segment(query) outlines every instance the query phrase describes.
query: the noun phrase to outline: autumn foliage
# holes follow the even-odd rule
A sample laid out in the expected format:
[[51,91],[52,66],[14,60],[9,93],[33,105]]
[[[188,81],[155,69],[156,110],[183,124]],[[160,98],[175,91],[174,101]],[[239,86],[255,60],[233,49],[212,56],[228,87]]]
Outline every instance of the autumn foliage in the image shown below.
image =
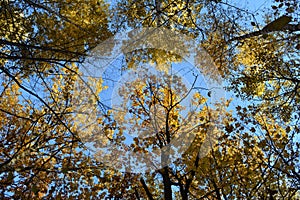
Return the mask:
[[[50,1],[30,0],[19,1],[1,0],[0,6],[0,199],[197,199],[300,199],[300,143],[300,115],[299,4],[296,0],[276,0],[264,6],[264,10],[250,11],[240,4],[223,0],[204,1],[188,0],[123,1],[85,0]],[[129,49],[130,43],[121,43],[122,54],[121,59],[107,65],[92,63],[109,76],[85,75],[89,69],[90,55],[98,48],[103,60],[111,57],[119,43],[113,37],[130,30],[142,30],[149,27],[155,29],[164,28],[176,33],[169,43],[164,44],[168,35],[156,34],[146,42],[158,41],[159,48]],[[190,44],[183,40],[179,41],[176,34],[188,36],[196,47],[195,52],[205,50],[208,59],[215,65],[214,69],[203,63],[203,58],[194,61],[199,65],[204,64],[200,69],[203,76],[222,84],[228,93],[222,98],[212,102],[214,87],[198,86],[200,75],[184,70],[185,76],[172,70],[184,62],[189,53],[178,54],[180,48],[190,49]],[[143,68],[144,72],[119,87],[116,86],[123,75]],[[117,108],[106,102],[111,91],[119,97],[112,100],[119,103]],[[128,34],[130,41],[139,42],[135,34]],[[123,149],[137,156],[131,161]],[[158,73],[145,70],[149,63]],[[174,51],[170,50],[170,46],[176,47]]]

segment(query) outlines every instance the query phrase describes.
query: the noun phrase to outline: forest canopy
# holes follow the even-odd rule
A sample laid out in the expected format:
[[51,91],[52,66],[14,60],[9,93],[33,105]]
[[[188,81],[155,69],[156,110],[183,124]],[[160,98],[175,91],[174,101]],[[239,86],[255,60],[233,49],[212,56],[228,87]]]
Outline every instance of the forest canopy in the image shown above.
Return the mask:
[[300,11],[299,2],[295,0],[249,1],[203,0],[154,0],[150,1],[132,0],[125,1],[85,0],[50,1],[34,0],[1,0],[0,6],[0,199],[183,199],[300,199],[300,134]]

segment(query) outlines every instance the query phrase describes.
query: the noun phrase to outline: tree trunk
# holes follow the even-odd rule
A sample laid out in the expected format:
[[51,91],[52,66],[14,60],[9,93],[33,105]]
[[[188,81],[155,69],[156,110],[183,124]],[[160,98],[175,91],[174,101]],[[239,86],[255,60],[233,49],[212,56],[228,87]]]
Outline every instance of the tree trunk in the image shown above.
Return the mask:
[[164,199],[167,200],[172,200],[172,194],[171,181],[169,175],[168,168],[167,166],[163,168],[162,173],[163,178],[164,190]]

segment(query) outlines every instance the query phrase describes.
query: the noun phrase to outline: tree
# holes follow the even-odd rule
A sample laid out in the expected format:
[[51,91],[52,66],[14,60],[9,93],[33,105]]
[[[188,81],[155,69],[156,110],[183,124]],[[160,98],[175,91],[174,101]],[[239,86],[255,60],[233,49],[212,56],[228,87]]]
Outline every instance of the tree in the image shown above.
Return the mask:
[[[1,1],[1,36],[0,40],[1,100],[1,170],[1,198],[9,198],[24,199],[33,198],[37,199],[43,196],[50,198],[63,198],[71,195],[75,198],[81,198],[91,195],[92,191],[84,181],[91,180],[87,170],[97,171],[98,167],[93,169],[88,157],[79,152],[82,145],[72,127],[70,118],[72,93],[75,81],[79,75],[75,62],[81,63],[87,50],[94,47],[101,41],[111,35],[107,22],[108,15],[107,11],[108,7],[104,2],[96,1],[87,3],[81,2],[62,2],[50,1],[46,3],[39,1]],[[86,175],[84,180],[79,172]]]
[[[3,0],[1,4],[0,23],[0,74],[1,78],[0,95],[0,184],[0,199],[105,199],[253,199],[298,199],[300,181],[299,172],[299,36],[299,3],[294,0],[275,1],[266,7],[266,13],[261,20],[248,10],[227,1],[161,1],[117,1],[109,5],[103,1],[38,1],[34,0],[14,1]],[[160,48],[127,49],[128,43],[123,43],[124,59],[122,73],[133,71],[142,67],[151,68],[145,64],[152,62],[159,74],[148,71],[119,89],[122,99],[119,110],[113,109],[103,103],[101,93],[106,89],[103,78],[85,77],[82,63],[96,46],[114,34],[124,30],[146,27],[167,28],[175,32],[172,38],[179,50],[172,51],[173,42],[163,43],[170,35],[158,33],[147,41],[159,41]],[[178,39],[177,32],[193,38],[199,51],[203,48],[209,53],[218,69],[202,68],[202,73],[211,79],[220,80],[220,73],[228,89],[247,102],[245,106],[233,106],[235,100],[224,100],[215,105],[209,104],[212,89],[197,86],[198,75],[188,76],[192,84],[187,88],[179,74],[170,71],[174,65],[183,63],[185,54],[180,50],[191,48],[190,44]],[[94,148],[110,147],[104,152],[93,153],[85,142],[95,138]],[[105,157],[109,151],[123,162],[115,162],[116,166],[108,165],[104,159],[112,161],[111,157]],[[205,146],[207,135],[216,134],[215,145]],[[120,147],[125,147],[136,156],[134,160],[129,161]],[[142,173],[132,173],[139,167],[153,168],[153,163],[156,168]],[[112,42],[101,48],[112,52],[116,43]],[[134,131],[130,141],[125,135]],[[139,33],[131,35],[131,40],[136,39]],[[118,166],[127,166],[133,165],[125,170]],[[217,121],[217,130],[213,128]]]
[[[184,162],[178,161],[174,167],[171,167],[171,161],[174,160],[174,154],[180,154],[184,152],[181,148],[189,145],[193,137],[196,137],[199,146],[203,142],[207,134],[212,134],[209,130],[212,125],[214,116],[212,109],[205,105],[206,99],[198,93],[193,92],[194,85],[187,89],[179,76],[173,75],[168,75],[164,72],[154,75],[146,71],[145,75],[130,83],[125,88],[121,88],[120,92],[124,98],[122,104],[127,110],[118,111],[113,113],[118,129],[124,135],[126,131],[133,132],[133,141],[130,146],[133,152],[143,152],[142,156],[137,156],[136,160],[132,161],[133,166],[138,166],[144,164],[154,166],[155,172],[149,174],[153,177],[158,176],[162,176],[164,199],[172,199],[172,185],[181,185],[180,192],[183,199],[187,199],[190,185],[194,175],[186,179],[182,177],[190,170],[193,175],[192,169],[186,169]],[[154,194],[161,191],[148,192],[148,187],[142,177],[141,182],[148,198],[153,199]],[[186,105],[189,108],[184,108],[183,102],[193,93],[195,97],[191,99],[190,106]],[[180,146],[176,143],[181,142]],[[145,83],[141,80],[147,80]],[[186,111],[185,115],[181,114]],[[199,151],[197,156],[200,157]]]

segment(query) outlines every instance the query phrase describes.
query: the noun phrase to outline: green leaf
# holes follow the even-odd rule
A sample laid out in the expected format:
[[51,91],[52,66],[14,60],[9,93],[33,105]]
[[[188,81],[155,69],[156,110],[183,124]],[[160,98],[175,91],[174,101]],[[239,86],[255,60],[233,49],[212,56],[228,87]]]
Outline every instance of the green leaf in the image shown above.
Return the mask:
[[31,189],[34,194],[37,194],[39,191],[38,187],[34,184]]

